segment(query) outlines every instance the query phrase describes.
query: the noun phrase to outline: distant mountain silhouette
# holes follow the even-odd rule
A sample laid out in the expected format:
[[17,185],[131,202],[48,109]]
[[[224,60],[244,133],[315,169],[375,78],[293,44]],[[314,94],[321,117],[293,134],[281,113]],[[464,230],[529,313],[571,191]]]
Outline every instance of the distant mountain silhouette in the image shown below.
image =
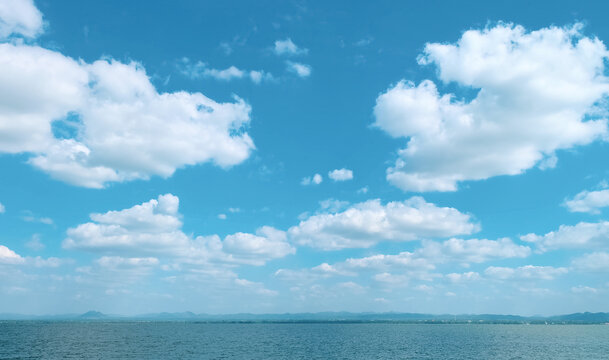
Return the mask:
[[109,316],[97,311],[89,311],[79,316],[80,319],[105,319],[109,318]]
[[291,322],[295,323],[322,322],[391,322],[414,323],[473,323],[556,324],[609,324],[609,313],[602,312],[596,313],[586,312],[552,316],[527,316],[495,314],[430,314],[390,312],[382,313],[366,312],[362,313],[340,312],[261,314],[242,313],[238,314],[196,314],[191,311],[171,313],[167,312],[136,315],[132,316],[112,315],[102,313],[98,311],[89,311],[82,314],[44,315],[0,314],[0,320],[64,320],[77,321],[81,320],[120,321],[189,321],[212,322]]

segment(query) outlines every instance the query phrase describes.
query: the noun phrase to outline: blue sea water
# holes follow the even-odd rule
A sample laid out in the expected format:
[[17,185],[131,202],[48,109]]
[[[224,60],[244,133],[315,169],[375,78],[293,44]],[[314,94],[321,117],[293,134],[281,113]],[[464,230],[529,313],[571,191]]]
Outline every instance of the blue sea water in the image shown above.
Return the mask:
[[247,324],[217,324],[185,322],[84,322],[0,321],[0,359],[7,359],[609,359],[609,326],[601,325],[448,325],[367,323],[351,324],[324,323],[276,324],[251,323]]

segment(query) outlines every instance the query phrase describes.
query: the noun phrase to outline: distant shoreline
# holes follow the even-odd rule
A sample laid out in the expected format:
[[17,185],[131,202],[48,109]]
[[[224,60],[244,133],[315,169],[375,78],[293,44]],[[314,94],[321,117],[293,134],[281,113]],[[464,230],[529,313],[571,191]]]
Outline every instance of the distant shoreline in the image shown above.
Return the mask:
[[528,316],[492,314],[467,314],[455,315],[445,314],[441,315],[410,313],[360,313],[338,312],[307,313],[263,314],[225,314],[221,315],[203,314],[196,314],[191,312],[171,313],[155,313],[130,316],[107,314],[96,311],[90,311],[82,314],[40,315],[6,314],[0,314],[0,321],[40,321],[87,322],[180,322],[222,324],[365,324],[381,323],[386,324],[428,324],[432,325],[445,324],[497,324],[530,325],[575,325],[592,324],[605,325],[609,324],[609,313],[602,312],[596,313],[587,312],[553,316]]

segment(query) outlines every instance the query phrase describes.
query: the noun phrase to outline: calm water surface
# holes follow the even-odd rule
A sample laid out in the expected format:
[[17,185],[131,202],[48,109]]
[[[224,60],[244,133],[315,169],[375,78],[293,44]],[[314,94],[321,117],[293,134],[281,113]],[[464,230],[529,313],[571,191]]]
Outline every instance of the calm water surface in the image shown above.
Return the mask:
[[183,322],[52,322],[30,321],[0,321],[0,359],[234,359],[609,359],[609,325],[424,325],[402,324],[214,324]]

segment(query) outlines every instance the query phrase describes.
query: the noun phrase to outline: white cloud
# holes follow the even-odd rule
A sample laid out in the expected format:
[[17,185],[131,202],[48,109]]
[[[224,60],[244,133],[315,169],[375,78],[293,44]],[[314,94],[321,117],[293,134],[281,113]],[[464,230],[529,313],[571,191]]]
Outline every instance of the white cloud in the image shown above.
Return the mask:
[[25,262],[25,259],[7,247],[2,245],[0,245],[0,264],[20,264]]
[[[323,200],[319,202],[321,210],[323,211],[330,212],[337,212],[349,205],[349,201],[345,201],[337,200],[332,198],[328,198],[330,199]],[[307,217],[309,216],[305,216],[305,218]]]
[[574,196],[572,199],[565,200],[564,204],[570,212],[582,212],[594,214],[598,214],[600,213],[599,209],[605,207],[609,206],[609,189],[603,189],[605,190],[591,191],[583,191]]
[[25,246],[35,251],[40,251],[44,249],[45,245],[41,242],[39,234],[34,234],[31,239],[31,240],[26,243]]
[[42,15],[38,9],[34,5],[33,0],[3,0],[0,4],[0,38],[6,38],[13,34],[16,34],[31,38],[35,37],[43,32],[43,24]]
[[335,181],[345,181],[353,179],[353,174],[352,170],[351,170],[343,168],[341,169],[337,169],[333,170],[328,173],[329,178],[330,178]]
[[364,194],[368,193],[369,189],[368,185],[363,187],[357,190],[357,193],[360,194]]
[[179,167],[211,162],[226,169],[247,159],[255,147],[246,130],[250,120],[250,106],[236,96],[234,102],[218,103],[199,93],[184,92],[158,93],[142,66],[136,62],[124,63],[110,59],[99,60],[90,64],[65,56],[59,52],[15,42],[11,43],[0,43],[0,93],[4,94],[0,99],[0,152],[31,154],[30,164],[48,173],[54,178],[79,186],[102,188],[106,183],[148,178],[152,176],[170,177]]
[[451,273],[444,275],[450,282],[454,283],[458,283],[471,282],[480,280],[480,276],[479,273],[475,272],[467,272],[465,273]]
[[479,230],[479,225],[473,223],[470,215],[464,214],[453,208],[443,207],[438,207],[419,197],[414,197],[402,202],[390,202],[383,206],[378,199],[356,204],[339,213],[324,213],[311,216],[288,230],[289,238],[298,244],[328,250],[336,250],[346,248],[362,248],[369,247],[380,241],[409,241],[432,237],[446,237],[465,234],[470,234]]
[[571,291],[574,293],[587,293],[594,294],[598,292],[599,291],[595,288],[594,288],[587,286],[583,286],[579,285],[581,286],[576,286],[571,288]]
[[323,177],[319,174],[315,173],[314,176],[310,177],[306,177],[302,179],[301,184],[305,186],[313,184],[318,185],[323,181]]
[[531,252],[530,248],[526,246],[518,245],[508,238],[502,238],[497,240],[479,239],[470,239],[466,240],[453,238],[440,243],[428,241],[424,242],[424,246],[415,253],[426,258],[432,259],[436,262],[458,261],[465,264],[472,263],[480,263],[494,259],[511,258],[523,258],[529,256]]
[[244,259],[249,259],[253,262],[260,260],[269,260],[275,258],[282,258],[297,251],[287,241],[287,237],[285,232],[268,226],[263,226],[256,231],[256,234],[242,233],[237,233],[226,236],[223,242],[223,250],[237,257]]
[[609,222],[605,221],[595,223],[591,223],[581,222],[573,226],[561,225],[557,231],[552,231],[544,235],[537,235],[532,233],[522,236],[521,239],[535,244],[540,252],[564,248],[579,248],[586,249],[605,248],[609,247]]
[[153,257],[141,258],[126,258],[115,256],[104,256],[95,261],[96,263],[102,267],[115,269],[120,268],[148,267],[156,266],[159,264],[159,260]]
[[312,69],[310,65],[300,63],[296,62],[288,61],[286,62],[288,71],[292,72],[293,73],[302,78],[304,78],[310,76]]
[[6,210],[4,205],[1,203],[0,204],[0,214],[5,213]]
[[572,261],[572,266],[576,269],[580,271],[593,272],[609,272],[609,253],[605,252],[593,252],[595,253],[586,254],[580,257],[576,258]]
[[407,284],[409,279],[408,276],[404,275],[399,275],[393,274],[386,272],[382,273],[380,273],[373,276],[374,280],[380,283],[388,284],[394,286],[401,285],[405,285]]
[[490,278],[502,280],[517,279],[534,279],[551,280],[556,277],[567,273],[568,269],[561,267],[557,268],[550,266],[539,266],[528,265],[515,268],[489,266],[484,272],[485,276]]
[[274,49],[275,54],[279,56],[284,55],[289,55],[287,56],[296,55],[303,55],[308,53],[308,49],[299,47],[289,38],[283,40],[279,40],[275,41],[274,45]]
[[218,235],[192,237],[181,230],[182,224],[178,210],[179,198],[171,194],[166,194],[142,204],[118,211],[110,211],[103,214],[91,214],[92,221],[67,230],[68,237],[63,241],[63,248],[108,254],[113,256],[134,255],[141,256],[141,254],[170,257],[179,262],[192,263],[221,263],[263,265],[266,261],[295,253],[295,249],[287,242],[285,232],[269,227],[263,227],[257,230],[255,234],[239,233],[228,235],[222,241]]
[[221,213],[217,215],[217,218],[221,220],[225,220],[227,219],[227,215],[223,213]]
[[445,83],[454,82],[461,86],[480,90],[472,101],[460,100],[453,94],[440,95],[433,81],[425,80],[418,85],[402,80],[379,96],[374,110],[376,125],[392,136],[409,138],[406,148],[399,151],[399,157],[394,166],[387,170],[387,180],[405,191],[455,191],[459,182],[467,180],[480,180],[499,175],[517,175],[535,166],[552,167],[556,160],[556,151],[590,143],[594,140],[607,137],[607,120],[594,118],[594,114],[600,112],[594,107],[609,93],[609,84],[604,74],[608,52],[601,40],[582,36],[580,25],[564,28],[552,27],[530,32],[519,26],[500,24],[492,28],[466,31],[456,44],[428,43],[418,62],[423,65],[433,64],[437,66],[439,79]]
[[211,78],[222,81],[230,81],[234,79],[248,79],[257,84],[261,83],[263,81],[272,81],[275,79],[272,74],[261,70],[243,70],[233,66],[227,68],[222,70],[211,68],[204,62],[200,61],[193,63],[187,58],[183,58],[178,64],[179,71],[184,75],[192,79],[207,78]]
[[275,296],[279,293],[276,291],[265,288],[263,284],[259,282],[253,282],[245,279],[237,278],[234,279],[234,283],[239,286],[247,289],[259,295],[268,296]]

